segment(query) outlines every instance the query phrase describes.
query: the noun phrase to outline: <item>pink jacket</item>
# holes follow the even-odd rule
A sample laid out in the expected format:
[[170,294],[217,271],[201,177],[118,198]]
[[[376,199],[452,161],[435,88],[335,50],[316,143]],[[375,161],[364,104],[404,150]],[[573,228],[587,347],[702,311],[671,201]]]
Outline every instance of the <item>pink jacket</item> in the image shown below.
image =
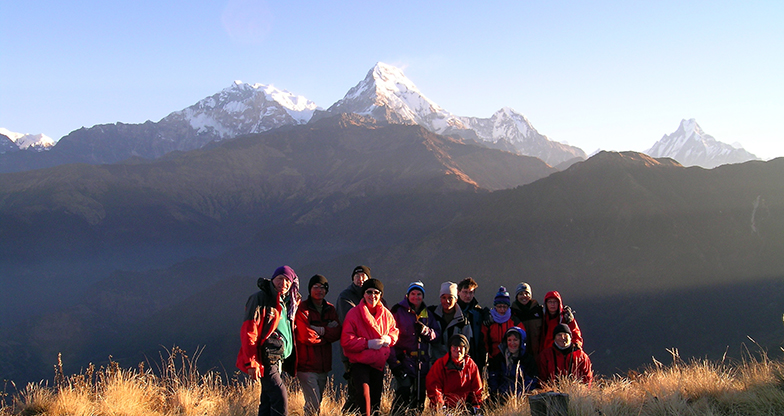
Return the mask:
[[[383,370],[385,364],[390,354],[391,348],[398,340],[399,332],[393,315],[387,308],[379,304],[374,315],[371,315],[364,299],[362,299],[359,304],[348,312],[343,323],[341,338],[341,346],[345,355],[351,363],[357,363],[366,364],[379,370]],[[387,334],[391,339],[391,345],[377,350],[368,348],[368,340],[380,338]]]

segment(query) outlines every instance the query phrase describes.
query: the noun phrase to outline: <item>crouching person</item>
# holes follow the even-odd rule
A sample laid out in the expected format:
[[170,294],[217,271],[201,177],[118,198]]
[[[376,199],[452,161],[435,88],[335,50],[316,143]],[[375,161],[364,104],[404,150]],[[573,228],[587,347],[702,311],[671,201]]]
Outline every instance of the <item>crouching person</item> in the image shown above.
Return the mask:
[[536,366],[535,359],[531,353],[526,350],[526,332],[518,327],[511,327],[507,331],[502,342],[499,347],[501,353],[493,358],[488,365],[488,382],[490,402],[494,403],[503,407],[511,396],[520,396],[536,387]]
[[591,361],[588,355],[582,350],[580,346],[572,340],[572,333],[568,325],[564,324],[559,324],[554,329],[554,341],[552,345],[540,352],[539,363],[539,370],[543,380],[547,382],[553,382],[559,377],[571,377],[586,384],[590,387],[593,377]]
[[465,410],[472,414],[480,414],[482,402],[482,381],[477,365],[467,354],[469,343],[468,339],[462,334],[454,334],[449,341],[449,353],[435,361],[426,378],[426,388],[431,408],[435,410],[444,409],[450,412],[460,413]]
[[370,416],[379,411],[384,380],[384,367],[390,355],[391,347],[397,342],[399,334],[393,315],[381,302],[383,291],[383,285],[378,279],[369,279],[362,284],[363,298],[357,306],[349,310],[343,323],[340,345],[351,364],[351,375],[355,389],[356,405],[364,416]]

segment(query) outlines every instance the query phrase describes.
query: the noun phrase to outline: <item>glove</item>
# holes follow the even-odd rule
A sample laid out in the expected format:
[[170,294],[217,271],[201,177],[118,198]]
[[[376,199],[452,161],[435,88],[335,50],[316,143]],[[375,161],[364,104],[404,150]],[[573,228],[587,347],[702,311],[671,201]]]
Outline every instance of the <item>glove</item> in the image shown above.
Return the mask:
[[495,322],[489,309],[484,307],[483,312],[483,323],[486,327],[491,325]]
[[417,335],[424,335],[427,327],[421,322],[417,320],[414,324],[414,328],[416,336]]
[[330,321],[327,327],[331,328],[335,328],[335,327],[339,326],[339,322],[337,321]]
[[463,315],[456,325],[456,327],[461,329],[468,325],[469,325],[469,321],[465,314]]
[[567,323],[566,324],[570,323],[575,320],[574,319],[574,311],[567,305],[566,304],[563,308],[562,317],[563,323]]
[[325,327],[311,326],[311,330],[312,329],[320,336],[324,336],[325,331]]
[[385,335],[380,338],[382,342],[382,347],[388,347],[390,346],[392,341],[390,336],[386,335]]
[[368,348],[372,349],[377,350],[381,349],[383,345],[383,340],[381,339],[370,339],[372,340],[368,340]]

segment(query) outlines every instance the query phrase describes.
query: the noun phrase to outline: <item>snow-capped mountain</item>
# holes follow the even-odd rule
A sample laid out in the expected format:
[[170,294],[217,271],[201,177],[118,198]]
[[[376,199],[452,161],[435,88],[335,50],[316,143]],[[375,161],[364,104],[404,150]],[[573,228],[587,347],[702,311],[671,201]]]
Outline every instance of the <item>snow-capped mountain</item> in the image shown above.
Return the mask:
[[686,166],[699,166],[707,168],[713,168],[720,165],[732,163],[739,163],[751,160],[760,160],[757,156],[740,147],[736,147],[719,141],[710,135],[704,132],[694,119],[683,119],[676,131],[666,136],[666,134],[649,149],[644,152],[654,158],[665,157],[671,158]]
[[[12,132],[4,128],[0,128],[0,135],[6,136],[9,140],[15,144],[17,148],[23,150],[28,149],[38,151],[48,150],[55,145],[55,141],[51,138],[43,134],[32,134]],[[7,142],[4,141],[4,143],[0,145],[0,153],[4,153],[9,150],[14,150],[7,147]]]
[[525,117],[510,108],[503,108],[488,119],[473,117],[460,117],[447,111],[429,99],[396,67],[379,62],[368,73],[364,80],[351,89],[343,98],[331,106],[327,111],[335,113],[356,113],[391,123],[406,124],[418,124],[438,134],[454,134],[477,141],[489,146],[511,151],[524,155],[539,157],[550,165],[555,165],[574,158],[585,158],[585,154],[581,149],[552,141],[536,131]]
[[233,85],[210,97],[206,98],[183,110],[175,112],[162,119],[160,123],[185,121],[199,135],[213,136],[217,141],[239,135],[262,132],[286,125],[303,124],[310,120],[315,110],[320,109],[316,104],[302,96],[295,95],[287,91],[278,89],[271,85],[257,84],[252,85],[236,80]]

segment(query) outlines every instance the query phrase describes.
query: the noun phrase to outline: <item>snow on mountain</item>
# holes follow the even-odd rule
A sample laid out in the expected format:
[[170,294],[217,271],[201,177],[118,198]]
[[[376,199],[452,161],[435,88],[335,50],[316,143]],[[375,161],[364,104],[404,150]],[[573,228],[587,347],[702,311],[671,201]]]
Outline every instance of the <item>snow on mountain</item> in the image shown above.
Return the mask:
[[699,166],[707,168],[713,168],[722,164],[739,163],[751,160],[759,160],[758,157],[739,146],[737,147],[718,141],[710,135],[704,132],[694,119],[683,119],[676,131],[666,136],[666,134],[649,149],[644,152],[654,158],[667,157],[674,159],[685,166]]
[[[39,151],[49,150],[56,142],[51,138],[43,134],[32,134],[12,132],[4,128],[0,128],[0,133],[10,139],[20,150],[29,149]],[[4,151],[0,150],[0,152],[5,153]]]
[[347,93],[344,98],[332,105],[327,111],[335,113],[355,113],[368,116],[391,123],[406,124],[418,124],[429,130],[439,134],[454,134],[477,141],[486,145],[540,158],[549,164],[553,165],[575,158],[585,158],[585,154],[581,149],[555,142],[538,133],[524,116],[509,108],[503,108],[488,119],[457,116],[447,111],[429,99],[396,67],[379,62],[368,73],[364,79]]
[[313,102],[302,96],[295,95],[287,91],[278,89],[271,85],[257,84],[252,85],[236,80],[233,85],[212,96],[206,98],[183,110],[172,113],[160,121],[169,122],[186,121],[200,135],[214,135],[220,140],[243,134],[258,133],[286,125],[304,124],[309,121],[315,111],[320,108]]

